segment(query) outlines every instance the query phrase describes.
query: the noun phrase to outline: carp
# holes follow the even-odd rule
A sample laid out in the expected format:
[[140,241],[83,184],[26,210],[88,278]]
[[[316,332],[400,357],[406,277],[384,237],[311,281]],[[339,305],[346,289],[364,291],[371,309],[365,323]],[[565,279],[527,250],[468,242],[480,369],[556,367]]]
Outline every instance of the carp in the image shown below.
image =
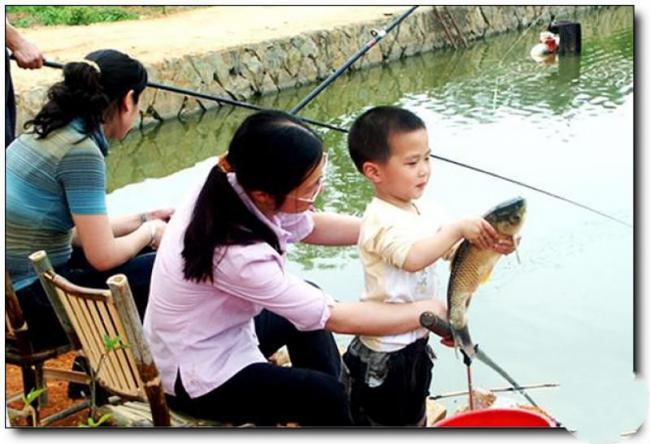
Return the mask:
[[[455,346],[463,351],[467,359],[471,360],[475,355],[475,348],[470,337],[468,327],[467,311],[472,297],[480,285],[488,280],[494,267],[502,254],[490,249],[480,249],[472,244],[467,240],[463,240],[457,248],[451,263],[451,272],[449,280],[447,297],[448,311],[448,318]],[[484,215],[485,220],[502,236],[512,237],[516,245],[515,235],[521,230],[526,214],[526,202],[524,198],[518,197],[501,203]]]

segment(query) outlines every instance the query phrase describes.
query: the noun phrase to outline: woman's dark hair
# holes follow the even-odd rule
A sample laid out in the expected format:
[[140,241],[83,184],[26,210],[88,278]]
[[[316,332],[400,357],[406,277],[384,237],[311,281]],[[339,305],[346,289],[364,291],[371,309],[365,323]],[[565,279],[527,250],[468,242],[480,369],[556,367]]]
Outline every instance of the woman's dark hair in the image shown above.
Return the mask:
[[34,118],[23,125],[26,129],[31,126],[39,138],[45,138],[53,131],[68,125],[74,118],[81,118],[84,123],[84,134],[89,135],[96,131],[104,120],[105,112],[132,89],[136,103],[148,80],[147,71],[141,63],[125,54],[115,50],[107,49],[92,52],[84,57],[92,63],[80,62],[65,63],[63,70],[64,80],[50,87],[47,94],[48,101]]
[[[297,118],[287,113],[276,111],[260,111],[246,118],[234,134],[225,159],[235,174],[238,182],[246,192],[263,191],[274,196],[277,208],[282,205],[288,193],[298,187],[319,164],[323,155],[322,141],[318,135]],[[197,199],[190,222],[184,236],[184,247],[182,254],[184,261],[183,273],[186,279],[199,282],[207,280],[213,282],[213,268],[216,248],[232,245],[247,245],[264,241],[281,254],[281,248],[277,237],[270,227],[248,209],[232,187],[225,172],[218,164],[211,171]],[[217,263],[223,258],[226,248],[221,248]]]
[[391,152],[389,141],[390,136],[394,134],[426,129],[424,122],[412,112],[405,109],[393,106],[378,106],[368,110],[356,119],[352,126],[348,135],[348,147],[350,155],[357,169],[362,172],[363,164],[368,161],[373,162],[384,163],[390,158]]

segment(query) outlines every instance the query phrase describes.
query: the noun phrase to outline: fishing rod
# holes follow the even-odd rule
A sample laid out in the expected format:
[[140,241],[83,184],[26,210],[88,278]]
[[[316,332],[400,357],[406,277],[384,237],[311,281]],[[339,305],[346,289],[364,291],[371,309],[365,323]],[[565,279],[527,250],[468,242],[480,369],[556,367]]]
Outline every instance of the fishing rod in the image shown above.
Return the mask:
[[[523,396],[535,407],[540,408],[527,393],[524,388],[519,384],[502,368],[497,364],[481,349],[476,345],[474,345],[475,353],[474,357],[485,364],[509,382],[514,391],[518,392]],[[452,334],[451,327],[449,322],[441,318],[431,311],[425,311],[420,315],[419,320],[420,325],[430,331],[444,338],[451,338]],[[464,362],[467,367],[469,374],[469,368],[471,364],[471,360],[461,348],[464,359]],[[470,385],[469,389],[470,405],[473,405],[473,393]],[[559,427],[563,427],[561,423],[553,417],[547,414]]]
[[377,31],[372,31],[373,38],[369,41],[359,50],[354,54],[340,67],[313,90],[302,100],[289,111],[290,114],[296,114],[301,110],[328,86],[335,80],[354,63],[380,41],[390,32],[412,13],[416,10],[418,6],[413,6],[399,17],[391,24],[387,28]]
[[[415,10],[418,6],[414,6],[409,9],[384,30],[376,32],[375,37],[351,57],[339,68],[319,85],[301,101],[288,112],[292,114],[296,114],[302,109],[346,70],[357,60],[373,47],[377,43],[388,33],[397,26]],[[607,218],[611,220],[632,228],[632,225],[624,221],[588,206],[558,195],[513,179],[456,161],[451,160],[431,153],[430,157],[450,163],[492,176],[547,195],[589,211]],[[525,34],[531,29],[532,25],[538,21],[541,16],[540,14],[527,28]],[[346,133],[350,131],[342,128],[337,128],[338,131]],[[520,35],[515,43],[517,43],[522,36]],[[512,49],[512,45],[508,52]]]
[[[474,357],[485,364],[509,382],[513,388],[526,398],[534,407],[539,407],[529,395],[525,391],[522,386],[517,383],[507,372],[492,360],[483,350],[478,348],[478,345],[475,345],[475,355]],[[420,315],[419,321],[421,326],[434,333],[444,338],[448,338],[452,337],[450,323],[442,319],[432,312],[426,311]],[[461,350],[464,356],[464,360],[468,370],[471,364],[471,359]],[[472,402],[472,391],[470,387],[469,393],[470,395],[470,405]]]
[[[429,396],[428,399],[436,400],[462,396],[470,394],[467,391],[456,391],[452,392]],[[532,384],[521,386],[521,389],[529,390],[533,389],[552,388],[560,387],[560,383],[542,383],[540,384]],[[488,391],[493,393],[510,392],[517,391],[518,389],[514,387],[500,387],[496,388],[487,389]]]
[[[591,212],[628,227],[632,227],[632,225],[622,220],[598,210],[578,202],[559,195],[525,183],[515,179],[511,179],[507,177],[476,167],[438,155],[430,154],[430,157],[445,162],[491,176],[549,196]],[[191,90],[153,82],[148,82],[147,86],[154,88],[185,95],[192,97],[215,101],[233,106],[245,108],[251,110],[262,111],[268,109],[247,103],[214,95],[206,94]],[[302,117],[296,116],[301,120],[312,125],[346,134],[350,131],[348,129]],[[47,67],[61,69],[63,68],[63,64],[45,60],[43,64]]]
[[[256,111],[268,111],[268,109],[245,102],[219,96],[207,94],[191,90],[149,81],[145,86],[157,89],[207,100],[211,100],[221,104],[225,104]],[[347,130],[325,123],[316,121],[303,117],[297,117],[301,120],[312,125],[322,127],[341,132],[347,132]],[[64,64],[46,60],[43,63],[43,65],[50,68],[63,69]]]

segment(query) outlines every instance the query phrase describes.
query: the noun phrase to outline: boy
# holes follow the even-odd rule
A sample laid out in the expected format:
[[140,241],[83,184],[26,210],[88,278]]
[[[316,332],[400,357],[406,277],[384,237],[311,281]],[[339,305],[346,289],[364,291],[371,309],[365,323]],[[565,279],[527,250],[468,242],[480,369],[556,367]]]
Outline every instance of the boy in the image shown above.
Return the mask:
[[[375,196],[365,210],[358,245],[365,276],[365,291],[360,299],[400,303],[436,297],[437,285],[433,264],[464,237],[482,248],[494,247],[498,235],[492,226],[480,217],[462,219],[438,228],[424,218],[413,200],[422,196],[430,175],[428,134],[424,122],[412,112],[396,107],[382,106],[368,110],[354,122],[348,137],[349,152],[358,170],[368,178],[374,187]],[[405,426],[422,426],[426,424],[426,399],[431,378],[433,352],[427,344],[428,334],[424,328],[397,335],[376,337],[358,336],[354,338],[343,357],[350,376],[350,398],[353,420],[356,425]],[[446,319],[446,309],[442,301],[438,315]]]

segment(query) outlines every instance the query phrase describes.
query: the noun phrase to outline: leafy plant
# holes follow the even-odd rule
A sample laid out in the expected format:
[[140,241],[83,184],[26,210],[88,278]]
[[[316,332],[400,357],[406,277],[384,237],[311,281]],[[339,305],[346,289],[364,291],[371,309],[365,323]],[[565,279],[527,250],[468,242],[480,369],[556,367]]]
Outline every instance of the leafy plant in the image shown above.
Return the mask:
[[45,387],[37,389],[33,387],[25,397],[24,393],[21,398],[23,405],[22,409],[18,410],[16,409],[8,408],[9,418],[11,423],[17,418],[23,417],[24,418],[31,418],[31,424],[34,428],[38,426],[37,411],[32,405],[33,402],[47,390]]
[[50,26],[51,25],[86,25],[99,22],[108,22],[138,19],[139,15],[119,7],[103,6],[7,6],[7,13],[15,14],[21,16],[17,20],[13,20],[12,24],[17,27],[26,27],[35,24]]
[[104,352],[102,353],[98,362],[96,372],[91,365],[89,370],[90,376],[90,390],[91,394],[90,405],[90,414],[87,420],[87,424],[80,425],[80,427],[87,427],[94,428],[99,426],[109,418],[110,418],[111,414],[105,414],[97,421],[93,420],[96,416],[97,412],[96,397],[97,387],[96,383],[97,377],[102,367],[107,356],[111,353],[121,349],[124,350],[130,347],[129,345],[123,341],[121,337],[118,335],[112,338],[106,334],[103,338]]
[[117,349],[127,349],[129,346],[125,343],[123,341],[119,335],[111,339],[108,335],[104,335],[103,340],[105,349],[107,353],[108,353]]
[[106,413],[108,414],[103,415],[96,423],[92,416],[87,417],[87,424],[80,424],[79,427],[82,428],[96,428],[109,419],[112,415],[110,413]]
[[23,393],[22,400],[25,406],[31,406],[32,402],[34,401],[42,394],[47,390],[45,387],[37,389],[33,387],[27,395],[26,397]]

